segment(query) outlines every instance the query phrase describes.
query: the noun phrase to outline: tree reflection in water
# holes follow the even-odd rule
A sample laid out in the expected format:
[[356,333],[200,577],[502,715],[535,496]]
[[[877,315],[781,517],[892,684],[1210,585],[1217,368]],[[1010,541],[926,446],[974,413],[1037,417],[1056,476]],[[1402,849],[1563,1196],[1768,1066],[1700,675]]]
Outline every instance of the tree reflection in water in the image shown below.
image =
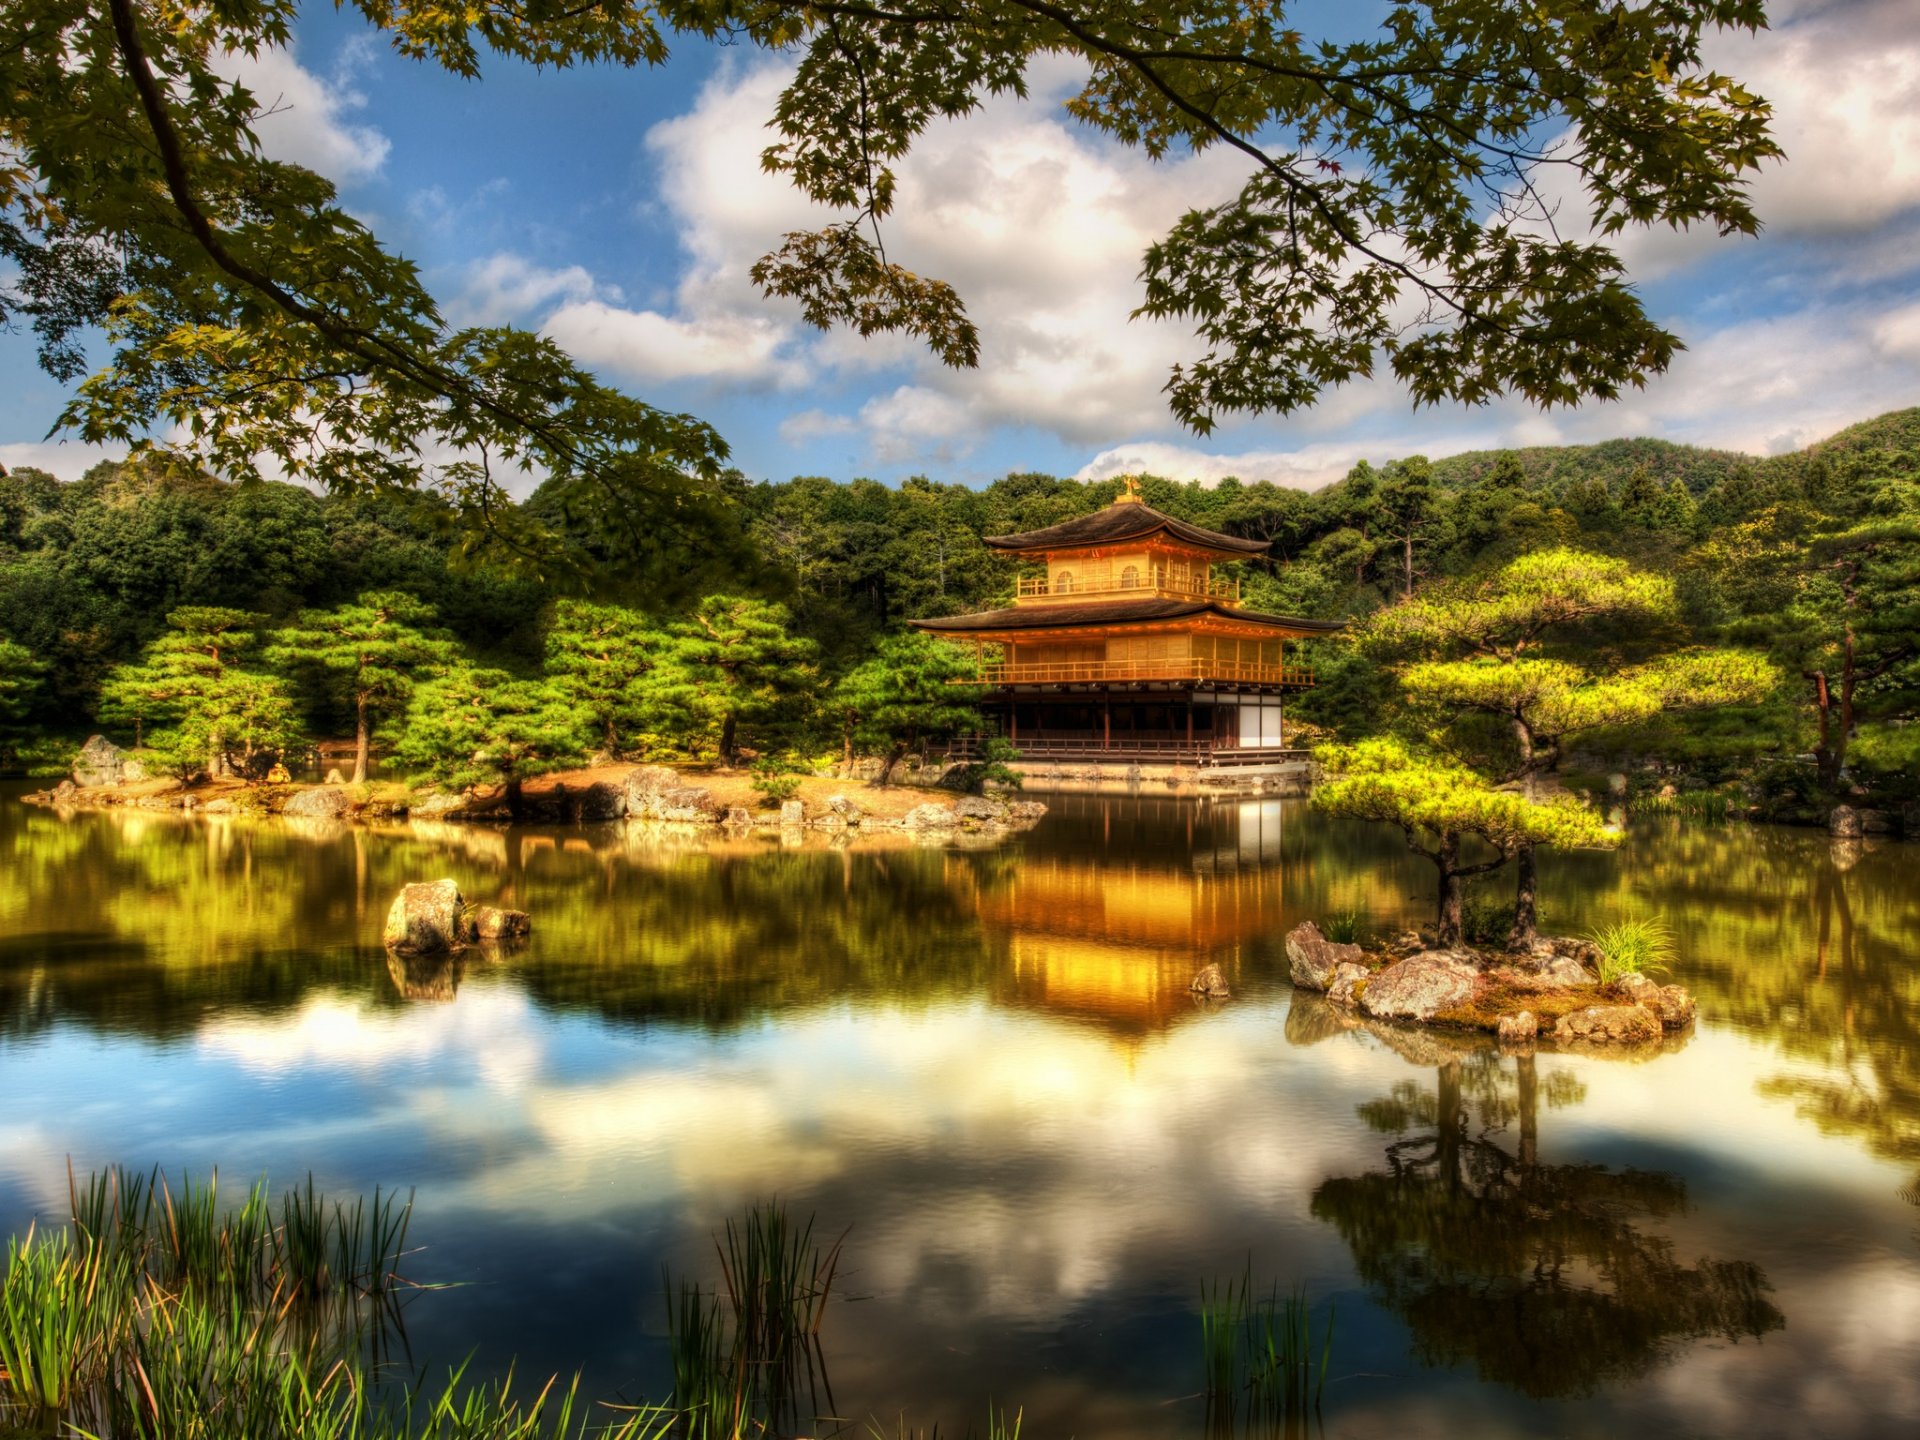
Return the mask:
[[[1670,1357],[1678,1344],[1714,1336],[1736,1341],[1782,1328],[1764,1273],[1751,1263],[1703,1258],[1685,1265],[1667,1238],[1638,1227],[1685,1211],[1685,1183],[1670,1173],[1575,1163],[1539,1163],[1538,1114],[1543,1097],[1550,1108],[1579,1103],[1584,1094],[1574,1077],[1557,1071],[1542,1080],[1530,1054],[1509,1065],[1489,1051],[1439,1063],[1433,1088],[1408,1081],[1359,1109],[1369,1127],[1394,1135],[1383,1170],[1327,1180],[1313,1193],[1312,1212],[1335,1226],[1350,1248],[1362,1280],[1409,1325],[1417,1357],[1426,1365],[1474,1365],[1481,1377],[1539,1399],[1575,1395],[1646,1373]],[[1511,1151],[1491,1137],[1518,1121],[1517,1143]]]

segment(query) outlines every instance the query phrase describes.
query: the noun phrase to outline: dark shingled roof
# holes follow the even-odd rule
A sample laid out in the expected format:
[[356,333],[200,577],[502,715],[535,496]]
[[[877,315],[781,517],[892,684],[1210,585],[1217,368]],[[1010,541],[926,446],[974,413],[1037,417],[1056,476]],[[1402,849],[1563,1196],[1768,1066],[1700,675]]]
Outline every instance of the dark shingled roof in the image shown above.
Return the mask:
[[1197,527],[1141,503],[1113,503],[1099,510],[1043,529],[1013,535],[984,537],[986,546],[1003,551],[1040,551],[1109,544],[1144,538],[1163,531],[1172,539],[1215,551],[1248,555],[1267,552],[1271,542],[1239,538]]
[[1147,597],[1143,599],[1026,606],[950,617],[910,621],[918,629],[940,633],[963,633],[979,631],[1069,627],[1172,619],[1211,614],[1228,619],[1280,626],[1316,633],[1331,633],[1345,628],[1345,622],[1286,617],[1238,609],[1215,601]]

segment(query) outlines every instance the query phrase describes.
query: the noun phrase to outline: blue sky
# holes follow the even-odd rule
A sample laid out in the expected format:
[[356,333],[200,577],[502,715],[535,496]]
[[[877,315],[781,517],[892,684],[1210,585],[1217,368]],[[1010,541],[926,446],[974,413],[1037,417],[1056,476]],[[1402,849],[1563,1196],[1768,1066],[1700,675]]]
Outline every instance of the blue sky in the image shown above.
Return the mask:
[[[1185,207],[1229,194],[1242,176],[1228,155],[1153,163],[1071,124],[1057,104],[1074,82],[1069,69],[1038,72],[1032,101],[1003,103],[930,134],[902,170],[902,208],[888,236],[893,258],[956,283],[983,333],[979,371],[949,372],[908,341],[818,334],[752,288],[745,270],[786,231],[823,216],[755,163],[783,70],[758,51],[686,46],[665,69],[545,72],[494,61],[478,82],[400,60],[356,17],[309,5],[292,50],[246,66],[247,83],[279,108],[260,128],[268,150],[326,172],[387,243],[419,262],[452,319],[538,326],[614,385],[713,422],[753,478],[919,474],[980,484],[1013,468],[1098,476],[1136,468],[1206,480],[1230,473],[1310,486],[1337,476],[1357,458],[1647,434],[1762,453],[1799,446],[1859,419],[1920,401],[1920,5],[1913,0],[1791,0],[1773,5],[1774,29],[1759,37],[1717,37],[1709,58],[1771,98],[1789,160],[1755,182],[1766,233],[1755,241],[1656,232],[1629,236],[1622,247],[1651,308],[1689,347],[1669,375],[1622,401],[1543,415],[1518,402],[1417,412],[1390,380],[1344,388],[1305,414],[1234,421],[1203,441],[1179,429],[1159,395],[1168,365],[1196,348],[1176,327],[1130,322],[1140,253]],[[93,456],[41,442],[63,394],[33,369],[30,336],[0,342],[0,459],[76,475]]]

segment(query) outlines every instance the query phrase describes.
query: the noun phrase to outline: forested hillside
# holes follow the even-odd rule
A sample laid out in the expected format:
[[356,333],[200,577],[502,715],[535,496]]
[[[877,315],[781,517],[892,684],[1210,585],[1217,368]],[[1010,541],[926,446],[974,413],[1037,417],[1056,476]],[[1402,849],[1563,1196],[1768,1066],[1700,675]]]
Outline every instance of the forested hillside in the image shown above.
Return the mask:
[[[1795,454],[1759,458],[1644,439],[1365,464],[1316,493],[1229,480],[1212,487],[1147,477],[1143,493],[1154,506],[1212,528],[1273,541],[1272,555],[1240,567],[1248,605],[1285,613],[1357,617],[1440,580],[1474,574],[1550,545],[1593,550],[1678,579],[1689,640],[1765,651],[1787,678],[1768,704],[1618,738],[1618,744],[1710,778],[1818,748],[1850,750],[1847,763],[1896,786],[1916,767],[1920,628],[1920,408],[1884,415]],[[0,479],[0,649],[8,657],[0,694],[15,751],[127,726],[101,698],[110,675],[140,658],[182,606],[248,611],[260,633],[368,592],[408,592],[475,663],[526,676],[543,664],[557,589],[497,556],[465,554],[451,510],[432,498],[324,496],[281,484],[231,485],[154,460],[98,466],[71,484],[26,468]],[[687,556],[688,594],[639,596],[580,556],[596,598],[630,606],[666,630],[690,612],[699,593],[753,595],[786,609],[779,623],[808,644],[802,697],[771,710],[759,742],[818,752],[835,746],[838,727],[823,697],[909,617],[959,612],[1008,600],[1015,570],[984,547],[982,536],[1044,526],[1110,502],[1120,485],[1014,473],[978,490],[916,477],[899,486],[811,477],[732,486],[738,529],[725,555]],[[1294,712],[1332,734],[1353,734],[1377,718],[1391,682],[1370,661],[1335,641],[1313,654],[1323,682]],[[301,698],[309,732],[352,733],[340,693],[311,687]]]

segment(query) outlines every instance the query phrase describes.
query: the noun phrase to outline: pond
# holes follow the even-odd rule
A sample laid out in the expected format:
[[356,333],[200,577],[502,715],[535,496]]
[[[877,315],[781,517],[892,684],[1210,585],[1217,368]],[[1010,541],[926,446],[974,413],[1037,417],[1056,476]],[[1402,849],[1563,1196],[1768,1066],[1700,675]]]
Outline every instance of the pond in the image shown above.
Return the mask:
[[[593,1396],[658,1399],[668,1387],[662,1273],[715,1284],[714,1233],[751,1203],[776,1198],[846,1244],[823,1339],[834,1414],[963,1434],[995,1404],[1023,1410],[1028,1438],[1200,1435],[1200,1287],[1247,1270],[1335,1316],[1332,1373],[1315,1436],[1869,1436],[1920,1432],[1920,849],[1769,828],[1639,824],[1619,854],[1561,857],[1542,866],[1549,924],[1576,932],[1633,913],[1667,917],[1702,1020],[1652,1058],[1504,1057],[1486,1046],[1353,1028],[1288,985],[1282,935],[1297,920],[1355,908],[1382,930],[1425,916],[1431,871],[1386,829],[1325,821],[1297,803],[1058,797],[1039,828],[994,850],[782,848],[770,840],[703,848],[625,830],[335,829],[134,812],[58,816],[14,803],[0,809],[0,1230],[65,1213],[68,1162],[317,1181],[330,1191],[416,1190],[409,1278],[459,1284],[412,1300],[404,1338],[415,1365],[583,1374]],[[537,928],[524,951],[452,965],[390,965],[377,933],[398,886],[447,874],[474,899],[530,909]],[[1210,961],[1230,976],[1232,1001],[1198,1005],[1186,985]]]

